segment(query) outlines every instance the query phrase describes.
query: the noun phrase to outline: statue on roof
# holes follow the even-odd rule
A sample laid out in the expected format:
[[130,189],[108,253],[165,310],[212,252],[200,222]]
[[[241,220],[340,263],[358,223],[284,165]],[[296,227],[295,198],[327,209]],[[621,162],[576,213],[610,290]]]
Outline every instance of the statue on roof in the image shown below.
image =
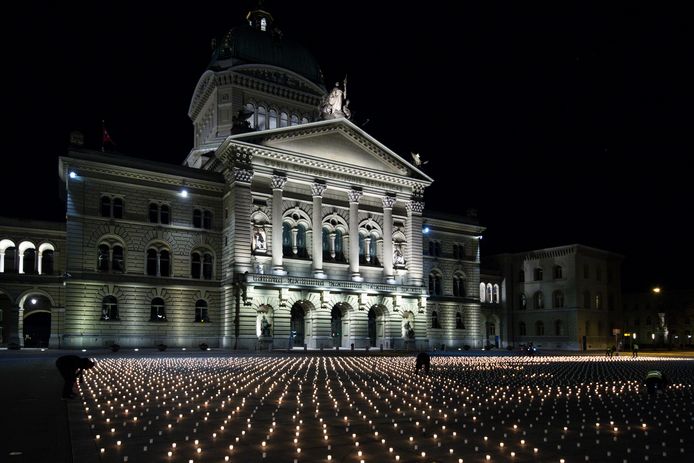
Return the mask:
[[348,107],[349,103],[347,99],[347,78],[345,77],[343,84],[343,89],[340,88],[340,83],[336,81],[335,86],[329,94],[324,97],[320,107],[322,115],[324,119],[330,119],[342,117],[347,118],[351,118],[351,112]]

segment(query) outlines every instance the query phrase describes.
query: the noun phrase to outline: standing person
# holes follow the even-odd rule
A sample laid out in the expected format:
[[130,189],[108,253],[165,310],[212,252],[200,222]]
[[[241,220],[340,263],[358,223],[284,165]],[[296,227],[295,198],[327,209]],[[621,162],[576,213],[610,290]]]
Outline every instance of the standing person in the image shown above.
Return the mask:
[[71,399],[77,397],[73,392],[73,387],[78,379],[83,380],[83,373],[85,369],[89,369],[95,366],[95,363],[88,358],[83,358],[73,355],[60,356],[56,361],[56,366],[64,380],[64,384],[62,394],[62,399]]
[[638,355],[639,345],[635,342],[634,341],[632,348],[632,357],[638,357]]
[[418,373],[421,368],[423,367],[425,372],[429,374],[430,366],[430,355],[425,352],[421,352],[417,355],[416,360],[416,372]]

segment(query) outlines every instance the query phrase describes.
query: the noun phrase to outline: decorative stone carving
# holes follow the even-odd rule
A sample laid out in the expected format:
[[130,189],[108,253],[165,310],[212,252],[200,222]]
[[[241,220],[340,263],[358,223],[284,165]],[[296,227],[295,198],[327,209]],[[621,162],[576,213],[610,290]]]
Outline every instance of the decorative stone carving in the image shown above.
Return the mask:
[[271,181],[271,187],[273,190],[278,189],[283,189],[285,184],[286,184],[287,178],[286,176],[278,175],[273,175]]
[[323,183],[318,183],[316,182],[311,185],[312,196],[316,197],[317,196],[322,196],[327,187],[327,185]]
[[323,100],[321,104],[321,113],[324,119],[345,118],[351,118],[351,112],[348,107],[349,103],[347,99],[347,78],[345,78],[343,82],[344,90],[339,87],[340,86],[339,82],[335,82],[335,86],[332,90]]
[[348,191],[348,198],[350,203],[358,203],[362,195],[363,197],[363,192],[360,190],[353,190],[355,189]]
[[255,253],[265,254],[267,251],[267,243],[266,232],[264,227],[254,227],[253,231],[252,244],[252,251]]
[[406,204],[406,208],[408,212],[420,214],[423,212],[424,207],[424,203],[423,201],[411,200]]
[[395,243],[393,251],[393,263],[394,265],[399,266],[405,265],[405,260],[404,255],[402,249],[402,243]]
[[382,198],[383,208],[386,209],[392,209],[393,207],[396,202],[396,197],[390,196],[385,196]]
[[250,183],[253,177],[254,173],[253,169],[247,168],[233,167],[233,180],[237,182]]

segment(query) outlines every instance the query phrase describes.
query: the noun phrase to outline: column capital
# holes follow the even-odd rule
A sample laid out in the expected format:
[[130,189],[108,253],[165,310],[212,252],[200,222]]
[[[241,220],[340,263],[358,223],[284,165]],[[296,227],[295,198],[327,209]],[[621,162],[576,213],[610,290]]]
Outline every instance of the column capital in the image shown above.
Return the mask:
[[348,198],[350,203],[358,203],[360,198],[363,196],[363,192],[360,190],[353,189],[348,192]]
[[382,199],[383,208],[386,209],[392,209],[397,200],[396,197],[392,196],[384,196]]
[[287,178],[285,175],[273,175],[271,179],[271,188],[274,190],[278,189],[282,190],[283,189],[285,184],[286,184]]
[[327,187],[328,186],[324,183],[314,182],[311,186],[312,196],[315,197],[322,197],[323,194]]
[[224,173],[225,178],[228,183],[240,182],[245,183],[251,183],[254,173],[253,168],[247,168],[233,167],[231,171],[227,170]]
[[413,213],[420,214],[423,212],[424,206],[424,201],[415,200],[411,200],[406,204],[406,208],[409,213]]

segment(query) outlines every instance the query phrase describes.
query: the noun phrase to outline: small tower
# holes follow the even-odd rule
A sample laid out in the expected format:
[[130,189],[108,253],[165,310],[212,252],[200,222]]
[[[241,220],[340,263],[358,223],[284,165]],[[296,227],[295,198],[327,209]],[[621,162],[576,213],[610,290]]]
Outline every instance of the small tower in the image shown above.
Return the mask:
[[249,12],[246,17],[246,18],[249,23],[249,25],[261,31],[266,32],[271,30],[271,26],[274,20],[271,14],[261,8],[263,2],[259,2],[258,8]]

